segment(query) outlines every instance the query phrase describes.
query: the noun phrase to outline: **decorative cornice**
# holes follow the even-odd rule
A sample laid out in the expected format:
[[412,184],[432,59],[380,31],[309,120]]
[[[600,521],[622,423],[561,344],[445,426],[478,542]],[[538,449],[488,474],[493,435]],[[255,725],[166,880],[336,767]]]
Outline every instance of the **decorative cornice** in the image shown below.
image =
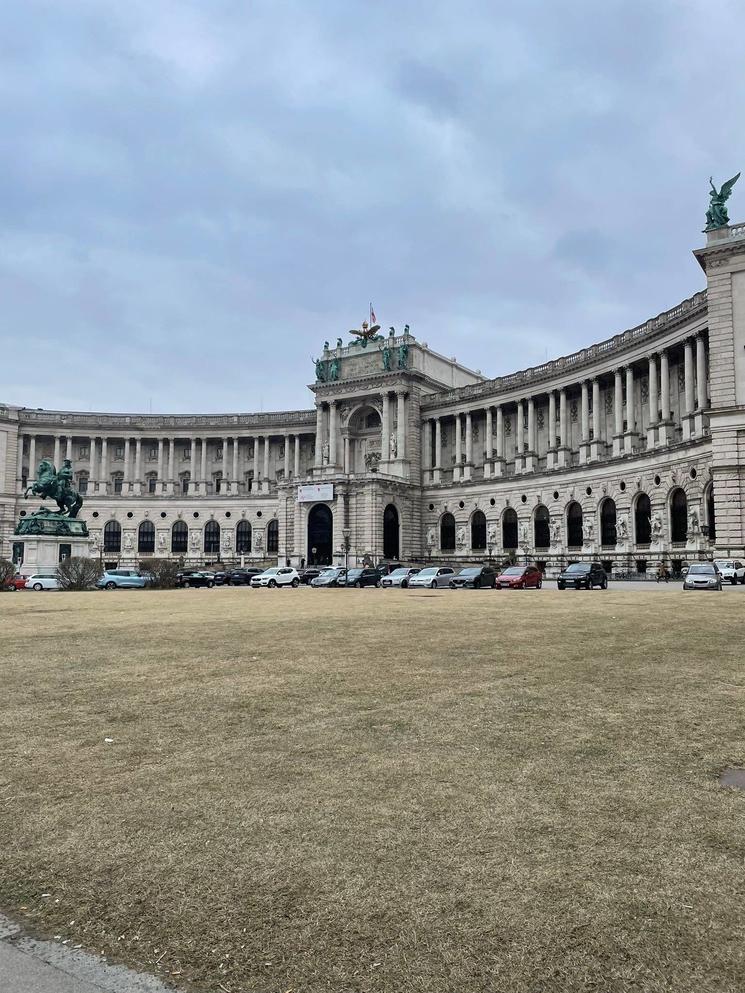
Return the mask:
[[100,434],[102,429],[107,428],[147,432],[171,429],[181,432],[186,436],[198,429],[211,428],[256,428],[257,432],[275,425],[281,425],[284,431],[291,431],[295,427],[315,427],[315,410],[310,410],[248,414],[200,415],[160,415],[80,413],[19,408],[19,420],[22,427],[27,424],[48,424],[61,433],[65,433],[65,428],[85,427],[87,434]]

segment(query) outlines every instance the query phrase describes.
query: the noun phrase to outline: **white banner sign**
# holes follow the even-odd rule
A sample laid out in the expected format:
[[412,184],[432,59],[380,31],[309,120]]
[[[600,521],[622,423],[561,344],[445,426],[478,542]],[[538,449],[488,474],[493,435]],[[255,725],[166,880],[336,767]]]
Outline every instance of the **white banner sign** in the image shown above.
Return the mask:
[[298,503],[304,503],[322,501],[333,501],[334,497],[334,487],[332,483],[326,483],[324,484],[318,484],[302,485],[298,487]]

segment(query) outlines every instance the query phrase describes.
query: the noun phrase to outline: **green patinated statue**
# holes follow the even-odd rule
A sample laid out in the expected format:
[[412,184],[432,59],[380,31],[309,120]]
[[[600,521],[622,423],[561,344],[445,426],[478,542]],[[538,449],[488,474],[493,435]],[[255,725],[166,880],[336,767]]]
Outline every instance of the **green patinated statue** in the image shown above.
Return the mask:
[[408,343],[404,340],[398,348],[398,369],[407,369],[409,349]]
[[382,350],[382,354],[383,368],[384,371],[391,371],[392,352],[391,348],[386,345]]
[[729,216],[725,205],[731,194],[734,186],[740,176],[739,171],[738,174],[723,184],[718,192],[714,185],[712,176],[710,179],[711,190],[710,195],[710,204],[706,214],[706,231],[715,230],[729,225]]
[[327,373],[326,362],[320,359],[315,360],[315,372],[317,381],[326,382],[327,378]]
[[31,535],[46,534],[60,536],[74,535],[87,536],[87,527],[85,521],[76,519],[83,504],[83,498],[73,485],[73,474],[71,461],[66,458],[58,472],[50,458],[43,458],[38,466],[37,477],[26,489],[23,497],[27,499],[30,494],[55,500],[59,509],[56,513],[43,507],[34,513],[22,518],[16,528],[14,533]]
[[329,363],[329,376],[328,374],[329,381],[338,381],[340,373],[340,361],[338,357],[334,357]]

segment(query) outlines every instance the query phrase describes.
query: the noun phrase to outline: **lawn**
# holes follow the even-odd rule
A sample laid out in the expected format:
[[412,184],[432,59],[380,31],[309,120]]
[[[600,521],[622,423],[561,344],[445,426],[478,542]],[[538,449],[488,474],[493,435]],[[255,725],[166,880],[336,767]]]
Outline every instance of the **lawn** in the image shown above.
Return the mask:
[[647,592],[429,592],[218,589],[164,592],[4,594],[1,598],[0,907],[33,929],[61,937],[200,990],[254,993],[373,991],[380,993],[740,992],[745,984],[745,792],[720,788],[717,773],[728,764],[745,765],[745,676],[743,672],[743,601],[738,593],[689,595],[672,588]]

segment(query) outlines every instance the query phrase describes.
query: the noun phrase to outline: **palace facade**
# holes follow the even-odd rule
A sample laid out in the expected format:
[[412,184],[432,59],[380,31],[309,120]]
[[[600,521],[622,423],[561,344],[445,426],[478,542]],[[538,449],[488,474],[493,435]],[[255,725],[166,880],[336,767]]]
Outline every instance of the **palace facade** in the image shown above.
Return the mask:
[[542,563],[549,575],[569,561],[598,558],[617,573],[644,571],[662,561],[674,565],[714,555],[745,557],[745,223],[709,232],[706,245],[694,252],[706,275],[707,288],[641,325],[565,357],[492,380],[441,355],[408,334],[326,348],[316,365],[313,408],[271,413],[174,416],[68,412],[0,405],[0,555],[23,561],[23,539],[13,534],[18,518],[37,508],[38,500],[23,501],[24,490],[43,457],[72,460],[91,537],[91,552],[110,565],[135,565],[151,556],[173,556],[189,564],[289,561],[293,564],[338,561],[347,542],[351,559],[472,562],[510,557]]

